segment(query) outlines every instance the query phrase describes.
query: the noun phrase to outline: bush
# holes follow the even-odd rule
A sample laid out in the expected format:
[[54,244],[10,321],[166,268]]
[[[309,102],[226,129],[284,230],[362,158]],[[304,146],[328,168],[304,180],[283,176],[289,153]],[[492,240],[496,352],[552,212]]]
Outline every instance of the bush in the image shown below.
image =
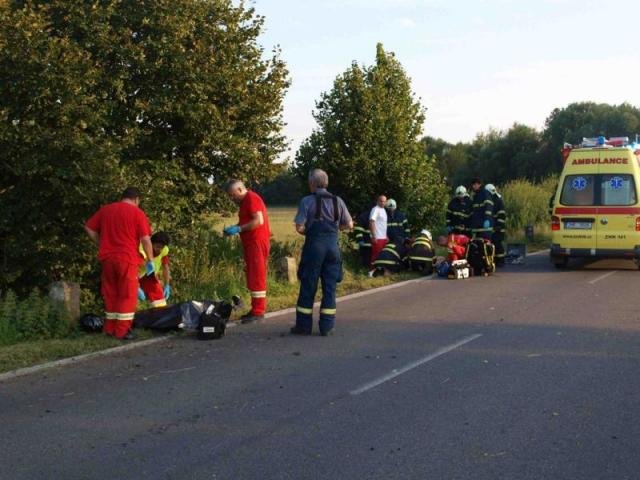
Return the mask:
[[[243,252],[241,243],[238,237],[224,237],[210,226],[205,224],[200,224],[192,229],[189,236],[178,240],[172,248],[172,283],[179,286],[171,300],[175,302],[184,300],[208,298],[213,299],[227,299],[234,295],[246,294]],[[276,259],[286,256],[300,257],[300,242],[278,242],[272,240],[271,247],[268,283],[270,292],[275,293],[278,289],[278,282],[274,275]]]
[[61,305],[45,296],[37,290],[33,290],[27,298],[19,300],[13,291],[8,291],[3,298],[0,298],[0,345],[7,345],[23,341],[56,338],[62,338],[69,335],[73,329],[68,317]]
[[534,225],[545,224],[550,221],[548,210],[549,200],[555,189],[557,182],[557,177],[550,177],[537,184],[525,179],[520,179],[511,181],[504,185],[501,190],[505,204],[507,213],[507,229],[512,232],[521,230],[527,225]]

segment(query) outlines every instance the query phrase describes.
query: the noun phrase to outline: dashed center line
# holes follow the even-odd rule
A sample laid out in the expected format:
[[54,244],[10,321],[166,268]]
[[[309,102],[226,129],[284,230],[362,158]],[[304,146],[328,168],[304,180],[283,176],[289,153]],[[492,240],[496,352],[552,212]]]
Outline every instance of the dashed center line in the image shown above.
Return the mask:
[[482,336],[482,334],[475,334],[464,338],[452,344],[439,349],[433,353],[411,363],[401,368],[392,370],[391,372],[377,379],[365,384],[349,393],[352,395],[359,395],[396,377],[432,360],[461,346],[474,340]]
[[617,271],[614,270],[600,276],[588,282],[591,284],[594,284],[601,280],[602,280],[616,273]]

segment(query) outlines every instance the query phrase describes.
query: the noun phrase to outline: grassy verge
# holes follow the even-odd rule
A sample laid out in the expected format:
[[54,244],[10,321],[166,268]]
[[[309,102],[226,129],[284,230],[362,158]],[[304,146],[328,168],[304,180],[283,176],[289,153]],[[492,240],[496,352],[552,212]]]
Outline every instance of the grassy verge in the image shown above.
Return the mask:
[[[248,305],[250,300],[244,284],[240,246],[236,239],[223,239],[218,235],[223,226],[235,223],[235,218],[214,217],[208,220],[208,229],[196,230],[187,238],[172,247],[172,271],[174,275],[174,303],[191,299],[213,298],[229,298],[233,294],[240,294]],[[25,341],[0,347],[0,372],[3,372],[115,347],[121,345],[120,341],[98,334],[87,334],[74,329],[64,337]],[[293,230],[295,208],[279,207],[269,209],[272,232],[277,243],[272,250],[274,257],[285,255],[298,255],[304,239]],[[346,254],[344,266],[344,279],[338,287],[339,296],[415,277],[408,273],[386,277],[368,278],[365,271],[358,267],[355,255]],[[269,279],[268,311],[273,311],[295,306],[297,299],[299,285],[278,281],[272,273]],[[151,338],[156,334],[146,331],[137,331],[138,341]],[[30,311],[38,310],[31,303],[25,310]],[[143,303],[138,308],[147,308]]]
[[[76,331],[70,338],[29,341],[7,346],[0,348],[0,373],[20,368],[27,367],[47,362],[107,349],[122,345],[122,342],[100,334],[88,334]],[[417,277],[408,273],[385,277],[368,278],[365,274],[351,272],[347,270],[343,282],[339,285],[338,294],[343,295]],[[290,285],[276,284],[276,287],[269,297],[269,310],[273,311],[294,306],[297,299],[298,285]],[[136,330],[137,341],[148,339],[158,335],[155,332]]]
[[[31,366],[47,362],[107,349],[123,345],[121,341],[99,334],[89,334],[77,332],[68,338],[29,341],[7,346],[0,348],[0,373],[12,370]],[[155,335],[148,331],[137,332],[138,341],[151,338]]]
[[542,250],[548,249],[551,242],[551,234],[549,226],[550,225],[544,224],[534,226],[534,232],[533,241],[528,240],[525,236],[524,231],[512,232],[507,232],[507,243],[519,243],[527,245],[527,253],[531,253]]

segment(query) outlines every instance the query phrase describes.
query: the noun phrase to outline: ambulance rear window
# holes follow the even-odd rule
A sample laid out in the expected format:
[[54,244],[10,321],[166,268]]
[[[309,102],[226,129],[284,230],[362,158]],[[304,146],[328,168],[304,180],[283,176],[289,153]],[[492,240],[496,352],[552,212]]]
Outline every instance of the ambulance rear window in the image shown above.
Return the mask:
[[636,191],[634,183],[633,176],[628,174],[600,174],[600,185],[601,205],[632,205],[637,202],[636,195]]
[[560,203],[564,205],[580,206],[595,205],[595,175],[582,174],[584,175],[567,175],[565,178],[560,199]]

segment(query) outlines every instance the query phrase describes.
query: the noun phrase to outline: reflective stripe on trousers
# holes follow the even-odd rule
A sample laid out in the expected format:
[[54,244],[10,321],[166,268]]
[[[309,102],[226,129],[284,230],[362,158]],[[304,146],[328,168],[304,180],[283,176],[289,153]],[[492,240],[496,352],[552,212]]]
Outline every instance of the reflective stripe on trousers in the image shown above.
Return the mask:
[[310,332],[312,328],[312,310],[319,279],[321,281],[322,291],[322,297],[320,311],[319,328],[321,332],[328,332],[334,327],[336,308],[336,285],[342,278],[342,271],[341,258],[338,243],[338,234],[337,225],[331,222],[321,220],[313,222],[306,234],[298,274],[300,282],[300,287],[296,310],[296,325],[299,329]]

